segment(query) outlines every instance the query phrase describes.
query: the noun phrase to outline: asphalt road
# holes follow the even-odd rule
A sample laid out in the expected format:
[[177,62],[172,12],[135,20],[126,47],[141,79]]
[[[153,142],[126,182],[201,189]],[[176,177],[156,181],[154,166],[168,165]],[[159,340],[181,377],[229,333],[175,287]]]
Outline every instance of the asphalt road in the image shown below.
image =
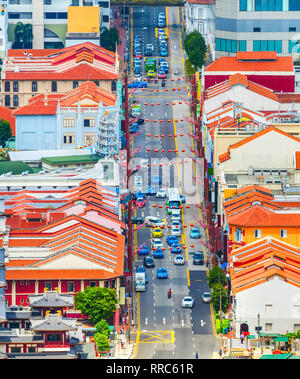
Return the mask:
[[[169,228],[164,229],[162,240],[166,249],[163,260],[156,260],[155,268],[146,270],[149,282],[145,293],[136,293],[138,308],[137,312],[138,330],[136,338],[137,346],[136,358],[185,359],[194,358],[197,350],[200,358],[211,358],[215,343],[211,321],[210,305],[201,303],[201,294],[209,289],[206,282],[206,266],[193,266],[191,252],[197,250],[206,252],[199,240],[190,240],[189,235],[191,224],[199,227],[202,241],[206,241],[206,232],[197,221],[204,219],[201,210],[197,207],[203,196],[203,184],[201,178],[201,163],[192,161],[193,155],[191,151],[194,141],[190,138],[193,131],[192,124],[188,122],[189,112],[189,83],[185,82],[184,74],[180,9],[175,7],[133,7],[131,11],[131,47],[134,36],[138,33],[142,38],[142,52],[148,42],[154,45],[154,56],[159,58],[158,39],[154,36],[158,13],[165,12],[167,16],[169,32],[169,55],[168,59],[170,70],[165,88],[161,87],[161,80],[157,81],[153,80],[145,91],[139,90],[131,91],[130,102],[136,101],[141,104],[143,119],[150,119],[141,129],[141,133],[133,137],[131,143],[132,151],[136,151],[133,158],[137,164],[141,164],[141,169],[132,178],[132,184],[136,175],[142,176],[144,187],[155,184],[151,182],[152,175],[162,175],[162,184],[178,188],[187,197],[189,187],[193,185],[196,191],[183,208],[182,226],[180,239],[183,245],[187,247],[182,254],[187,259],[184,266],[174,266],[174,255],[170,251],[164,240],[169,233]],[[145,208],[134,210],[135,215],[142,218],[151,215],[161,217],[169,226],[171,219],[165,207],[165,199],[158,199],[150,195],[147,199]],[[134,232],[134,242],[136,247],[145,242],[151,251],[151,229],[144,227]],[[188,309],[181,308],[181,299],[190,294],[195,300],[194,308]],[[168,269],[168,279],[156,279],[156,270],[160,266]],[[143,257],[135,256],[135,266],[142,263]],[[167,290],[172,289],[172,299],[167,299]],[[193,181],[193,176],[199,178]]]

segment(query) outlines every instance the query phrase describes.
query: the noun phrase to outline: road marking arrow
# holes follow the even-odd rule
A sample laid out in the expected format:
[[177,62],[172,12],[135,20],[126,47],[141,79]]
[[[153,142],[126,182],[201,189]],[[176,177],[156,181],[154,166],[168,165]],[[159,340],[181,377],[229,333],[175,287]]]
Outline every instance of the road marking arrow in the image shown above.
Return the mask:
[[165,324],[166,320],[165,322],[165,318],[163,318],[163,324]]
[[145,325],[149,324],[148,323],[148,318],[146,318],[145,321]]
[[204,327],[206,323],[202,320],[201,321],[201,326]]

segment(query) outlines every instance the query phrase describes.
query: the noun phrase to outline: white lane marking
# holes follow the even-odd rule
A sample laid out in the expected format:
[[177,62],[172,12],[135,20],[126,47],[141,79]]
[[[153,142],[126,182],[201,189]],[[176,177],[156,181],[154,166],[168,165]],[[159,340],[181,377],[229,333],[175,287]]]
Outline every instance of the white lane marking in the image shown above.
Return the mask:
[[148,323],[148,318],[146,318],[145,321],[145,325],[149,324]]
[[206,323],[202,320],[201,321],[201,326],[204,327]]
[[167,323],[166,322],[165,318],[163,318],[163,324]]

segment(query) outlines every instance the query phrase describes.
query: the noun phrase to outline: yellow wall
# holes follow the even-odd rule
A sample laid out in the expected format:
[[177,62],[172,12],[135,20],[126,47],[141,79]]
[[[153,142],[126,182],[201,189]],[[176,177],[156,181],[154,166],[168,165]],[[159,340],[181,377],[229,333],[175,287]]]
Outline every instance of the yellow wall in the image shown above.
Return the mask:
[[[242,231],[245,230],[245,235],[241,238],[246,245],[253,242],[265,237],[270,236],[277,239],[281,241],[292,245],[296,247],[300,247],[300,226],[288,227],[283,226],[281,227],[253,227],[245,228],[241,227]],[[235,241],[235,232],[238,227],[235,226],[231,228],[230,240]],[[280,232],[281,228],[287,230],[287,238],[280,238]],[[261,238],[255,238],[255,229],[261,229]],[[233,249],[238,248],[238,245],[233,245]]]
[[88,33],[95,32],[99,33],[100,24],[99,15],[99,6],[72,6],[68,8],[68,33]]

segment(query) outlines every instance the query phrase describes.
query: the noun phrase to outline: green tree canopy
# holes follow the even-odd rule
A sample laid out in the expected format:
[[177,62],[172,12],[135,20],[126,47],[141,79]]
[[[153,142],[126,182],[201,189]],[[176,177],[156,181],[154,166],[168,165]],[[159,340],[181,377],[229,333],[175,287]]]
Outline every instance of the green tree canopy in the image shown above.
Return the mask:
[[110,51],[116,51],[116,44],[120,43],[119,42],[119,33],[118,29],[114,28],[108,29],[105,27],[104,27],[101,33],[100,38],[101,46],[106,49]]
[[13,45],[14,50],[15,49],[28,49],[32,48],[32,38],[33,40],[32,25],[30,24],[23,24],[22,22],[18,22],[15,27],[14,32],[15,37]]
[[218,266],[214,266],[209,272],[207,277],[208,285],[212,288],[216,283],[220,283],[224,286],[226,282],[226,278],[224,273],[222,269]]
[[103,319],[107,319],[112,316],[113,313],[116,309],[117,299],[116,290],[112,289],[96,287],[89,287],[89,286],[85,288],[84,292],[80,291],[75,295],[75,308],[80,310],[82,314],[88,316],[92,323],[96,324]]
[[104,335],[99,333],[95,333],[94,337],[97,347],[100,352],[105,351],[111,350],[110,349],[110,347],[109,342],[107,336]]
[[184,48],[191,64],[195,66],[195,68],[200,68],[204,65],[205,55],[207,51],[207,47],[205,41],[203,37],[199,32],[195,30],[188,34],[186,36],[184,40]]
[[0,144],[3,148],[4,147],[6,142],[12,135],[11,126],[10,128],[10,123],[4,119],[1,119],[0,122]]
[[106,336],[107,338],[110,334],[110,330],[109,325],[106,320],[102,319],[101,321],[97,322],[97,324],[95,326],[97,333],[99,333]]
[[224,312],[227,310],[228,306],[228,297],[227,292],[223,285],[219,283],[215,283],[217,284],[214,284],[211,296],[212,298],[212,303],[215,310],[215,311],[219,311],[220,309],[220,300],[221,298],[222,311]]

